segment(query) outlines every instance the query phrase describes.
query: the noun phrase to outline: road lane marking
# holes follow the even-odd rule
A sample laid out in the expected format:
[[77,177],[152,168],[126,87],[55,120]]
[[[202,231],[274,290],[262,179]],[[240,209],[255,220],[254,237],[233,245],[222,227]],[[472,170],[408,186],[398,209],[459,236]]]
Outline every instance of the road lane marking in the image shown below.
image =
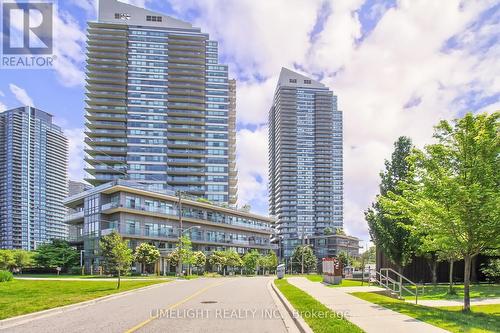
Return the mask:
[[[215,283],[202,289],[191,295],[172,305],[166,309],[162,310],[163,311],[168,311],[172,310],[189,301],[205,292],[210,289],[214,287],[219,286],[225,283],[226,282],[221,282],[223,283]],[[124,332],[125,333],[133,333],[135,332],[146,325],[154,320],[159,318],[159,316],[155,315]]]

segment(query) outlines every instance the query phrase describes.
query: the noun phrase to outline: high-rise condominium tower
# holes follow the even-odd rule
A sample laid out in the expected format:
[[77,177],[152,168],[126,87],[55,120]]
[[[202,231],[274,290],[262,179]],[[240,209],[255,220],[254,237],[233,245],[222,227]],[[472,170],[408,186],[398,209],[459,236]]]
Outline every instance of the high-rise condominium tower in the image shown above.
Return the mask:
[[19,249],[32,250],[42,243],[55,239],[63,239],[67,237],[67,227],[63,221],[67,211],[63,203],[67,193],[68,141],[59,127],[52,123],[52,115],[31,107],[21,107],[0,113],[0,248],[7,249]]
[[227,65],[218,64],[218,42],[209,40],[209,36],[190,24],[162,14],[112,0],[101,0],[99,4],[99,16],[97,22],[90,22],[88,29],[88,42],[86,135],[89,182],[95,186],[119,178],[124,178],[150,185],[151,190],[171,189],[202,197],[212,201],[224,203],[235,203],[235,185],[236,169],[233,151],[235,143],[231,136],[231,112],[228,73]]
[[285,258],[289,257],[296,246],[307,241],[310,236],[324,234],[326,228],[333,230],[343,227],[343,182],[342,113],[337,110],[337,98],[326,86],[316,81],[287,69],[282,68],[269,116],[269,172],[270,214],[277,216],[277,231]]

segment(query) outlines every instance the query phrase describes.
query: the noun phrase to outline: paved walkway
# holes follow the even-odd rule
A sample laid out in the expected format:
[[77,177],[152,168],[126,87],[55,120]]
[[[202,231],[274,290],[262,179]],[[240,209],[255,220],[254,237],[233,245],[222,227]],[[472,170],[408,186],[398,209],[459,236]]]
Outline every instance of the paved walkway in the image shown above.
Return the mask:
[[[421,300],[419,299],[417,304],[432,307],[455,306],[463,306],[463,300]],[[471,305],[483,305],[500,304],[500,298],[475,298],[471,300]],[[406,300],[406,302],[414,303],[414,300]]]
[[417,333],[443,333],[448,331],[442,329],[388,309],[360,299],[347,293],[357,291],[364,292],[382,289],[375,287],[330,288],[318,282],[312,282],[305,278],[298,277],[287,279],[290,283],[303,290],[334,311],[338,313],[345,313],[348,320],[355,324],[368,333],[381,333],[394,332]]

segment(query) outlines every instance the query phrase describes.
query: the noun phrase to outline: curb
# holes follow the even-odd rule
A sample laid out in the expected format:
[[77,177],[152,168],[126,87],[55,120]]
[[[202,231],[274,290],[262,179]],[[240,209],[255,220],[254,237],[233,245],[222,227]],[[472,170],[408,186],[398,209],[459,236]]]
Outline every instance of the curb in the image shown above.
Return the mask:
[[289,302],[283,294],[279,290],[274,283],[274,281],[271,281],[271,286],[273,290],[276,294],[284,306],[290,316],[301,333],[313,333],[313,331],[300,315],[298,317],[295,309]]
[[31,321],[44,318],[63,313],[79,309],[102,302],[123,297],[134,293],[151,289],[157,288],[164,285],[165,283],[174,282],[172,281],[166,281],[153,285],[139,288],[105,296],[90,300],[45,310],[35,312],[6,319],[0,320],[0,329],[4,329],[9,328],[30,322]]

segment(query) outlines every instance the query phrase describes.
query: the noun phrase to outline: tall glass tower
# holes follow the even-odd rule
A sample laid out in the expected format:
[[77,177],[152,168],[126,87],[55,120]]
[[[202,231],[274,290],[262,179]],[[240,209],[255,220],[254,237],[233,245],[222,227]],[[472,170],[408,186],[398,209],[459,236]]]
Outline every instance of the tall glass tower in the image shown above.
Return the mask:
[[150,185],[150,189],[163,190],[168,189],[180,191],[216,202],[235,204],[235,196],[230,190],[231,178],[237,177],[232,149],[236,143],[231,139],[230,102],[228,67],[218,63],[218,42],[209,40],[209,36],[190,24],[162,14],[112,0],[101,0],[99,4],[99,16],[97,22],[89,22],[88,41],[86,136],[89,182],[95,186],[119,178],[124,178]]
[[337,110],[337,97],[323,84],[287,69],[282,68],[269,116],[269,174],[270,214],[277,216],[277,235],[280,239],[284,257],[290,257],[296,245],[307,242],[308,237],[322,235],[329,229],[333,232],[336,228],[343,228],[343,149],[342,112]]
[[67,179],[68,145],[67,139],[60,128],[52,123],[52,115],[32,107],[21,107],[0,113],[0,249],[17,249],[32,250],[42,243],[55,239],[65,239],[68,235],[67,226],[63,223],[67,210],[63,204],[67,194]]

